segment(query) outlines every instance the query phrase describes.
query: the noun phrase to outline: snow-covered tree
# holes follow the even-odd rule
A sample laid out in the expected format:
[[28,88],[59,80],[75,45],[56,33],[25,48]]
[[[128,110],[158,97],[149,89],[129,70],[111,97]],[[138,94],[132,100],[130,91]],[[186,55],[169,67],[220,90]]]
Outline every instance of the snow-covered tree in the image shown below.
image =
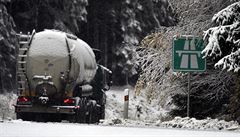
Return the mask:
[[[234,2],[227,0],[184,0],[180,1],[172,0],[168,0],[174,8],[179,21],[176,27],[161,27],[156,31],[162,33],[154,33],[146,37],[142,42],[142,48],[136,51],[139,56],[138,61],[142,70],[139,80],[145,82],[146,88],[141,91],[146,93],[149,100],[153,102],[157,100],[159,106],[162,106],[162,110],[170,110],[170,114],[174,114],[171,116],[186,116],[187,86],[187,79],[185,73],[176,73],[171,70],[171,65],[172,37],[177,34],[193,34],[197,36],[201,36],[203,31],[208,29],[212,25],[211,20],[212,16],[220,10]],[[230,95],[234,89],[234,81],[235,75],[231,72],[226,72],[214,69],[210,66],[214,66],[208,61],[208,70],[203,73],[192,74],[191,81],[191,97],[190,95],[191,105],[190,116],[199,118],[216,117],[224,114],[226,109],[226,104],[228,104]]]
[[240,61],[240,2],[236,2],[214,15],[213,19],[212,17],[212,22],[213,22],[219,26],[213,27],[211,28],[206,31],[205,34],[204,38],[208,40],[208,43],[206,47],[202,52],[205,56],[206,57],[208,56],[213,58],[217,60],[215,66],[216,67],[225,70],[238,72],[238,77],[235,81],[235,84],[233,92],[230,98],[230,102],[228,107],[231,119],[237,120],[240,124],[240,109],[239,111],[240,105],[239,106],[240,98],[239,100],[240,94],[240,81],[239,77]]
[[236,2],[222,10],[213,16],[212,21],[214,23],[219,26],[213,27],[211,28],[206,31],[205,32],[204,39],[208,39],[208,44],[202,52],[205,56],[206,57],[208,56],[213,58],[217,60],[215,67],[220,67],[218,68],[226,69],[229,71],[233,70],[234,71],[239,71],[240,67],[240,2]]
[[16,72],[15,73],[16,67],[16,57],[17,47],[18,47],[16,34],[13,28],[15,27],[14,21],[7,11],[7,9],[3,3],[9,1],[0,1],[0,94],[5,92],[9,92],[15,90],[16,86],[15,76]]

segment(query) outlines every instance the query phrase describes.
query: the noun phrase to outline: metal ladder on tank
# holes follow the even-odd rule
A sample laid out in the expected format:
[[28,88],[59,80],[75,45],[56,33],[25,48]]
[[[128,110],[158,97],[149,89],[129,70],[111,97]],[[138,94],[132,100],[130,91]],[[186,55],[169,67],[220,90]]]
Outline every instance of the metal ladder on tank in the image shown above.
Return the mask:
[[17,34],[19,42],[19,50],[17,62],[17,77],[18,91],[18,95],[19,95],[27,89],[29,89],[27,77],[26,72],[26,62],[27,54],[28,50],[31,37],[30,33],[26,34],[25,34],[19,33],[21,34]]

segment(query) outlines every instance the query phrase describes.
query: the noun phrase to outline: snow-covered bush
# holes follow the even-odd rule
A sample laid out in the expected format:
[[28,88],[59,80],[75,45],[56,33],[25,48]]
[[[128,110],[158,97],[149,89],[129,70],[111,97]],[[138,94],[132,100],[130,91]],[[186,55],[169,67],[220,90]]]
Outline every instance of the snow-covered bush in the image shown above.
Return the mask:
[[[190,81],[191,81],[190,102],[190,116],[199,119],[203,119],[207,117],[211,117],[214,118],[218,117],[227,118],[227,116],[223,116],[227,114],[228,114],[227,109],[228,109],[229,99],[235,89],[235,83],[234,81],[236,77],[235,76],[232,72],[224,72],[218,71],[211,69],[206,72],[202,73],[192,73]],[[187,101],[187,92],[185,89],[185,92],[173,96],[173,102],[177,107],[172,110],[171,114],[175,116],[182,116],[182,117],[186,116],[187,106],[186,107]],[[183,79],[182,84],[186,87],[188,83],[188,79]],[[209,64],[208,67],[210,66]]]
[[223,69],[227,69],[229,71],[233,70],[234,71],[238,71],[240,68],[240,48],[239,50],[240,44],[240,2],[236,2],[222,10],[213,16],[212,21],[219,26],[213,27],[205,31],[204,39],[208,39],[208,44],[202,52],[205,56],[205,57],[210,56],[208,57],[212,57],[217,60],[215,67],[219,67]]
[[[169,117],[168,112],[174,107],[171,97],[178,92],[183,92],[184,88],[180,87],[178,79],[178,74],[173,72],[171,68],[171,48],[170,44],[169,39],[164,36],[163,33],[157,32],[149,35],[145,37],[142,41],[140,46],[137,50],[137,58],[136,62],[140,67],[140,75],[137,83],[144,85],[144,86],[135,85],[135,92],[139,92],[137,88],[142,88],[140,93],[135,93],[141,97],[136,98],[144,98],[144,103],[149,104],[146,106],[151,106],[159,111],[159,115],[159,119],[163,120]],[[147,113],[152,111],[146,111]],[[152,108],[147,108],[150,109]]]

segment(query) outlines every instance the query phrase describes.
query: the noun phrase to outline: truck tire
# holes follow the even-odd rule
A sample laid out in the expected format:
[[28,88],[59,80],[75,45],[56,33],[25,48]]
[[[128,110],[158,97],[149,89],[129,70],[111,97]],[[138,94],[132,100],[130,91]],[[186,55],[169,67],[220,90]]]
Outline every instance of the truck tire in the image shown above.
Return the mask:
[[86,123],[86,119],[85,110],[82,109],[78,109],[75,115],[75,116],[76,121],[75,119],[76,123]]
[[99,115],[100,119],[105,119],[105,105],[102,105],[100,109],[100,114]]
[[98,112],[100,111],[97,111],[97,105],[92,103],[90,103],[90,106],[89,104],[88,108],[87,123],[91,124],[96,123],[100,122],[99,121],[99,113]]

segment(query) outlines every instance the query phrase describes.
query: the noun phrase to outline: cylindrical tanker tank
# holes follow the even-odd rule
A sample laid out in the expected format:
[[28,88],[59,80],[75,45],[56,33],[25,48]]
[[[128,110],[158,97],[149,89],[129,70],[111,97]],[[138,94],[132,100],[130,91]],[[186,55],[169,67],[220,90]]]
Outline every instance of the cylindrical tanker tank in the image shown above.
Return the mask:
[[[58,31],[54,30],[46,30],[35,34],[33,36],[28,50],[26,62],[26,68],[29,85],[32,96],[43,96],[43,95],[55,97],[62,95],[62,93],[72,92],[75,87],[76,86],[89,84],[93,79],[95,75],[97,67],[95,56],[92,50],[87,43],[79,39],[75,36]],[[44,85],[46,86],[39,86]]]

